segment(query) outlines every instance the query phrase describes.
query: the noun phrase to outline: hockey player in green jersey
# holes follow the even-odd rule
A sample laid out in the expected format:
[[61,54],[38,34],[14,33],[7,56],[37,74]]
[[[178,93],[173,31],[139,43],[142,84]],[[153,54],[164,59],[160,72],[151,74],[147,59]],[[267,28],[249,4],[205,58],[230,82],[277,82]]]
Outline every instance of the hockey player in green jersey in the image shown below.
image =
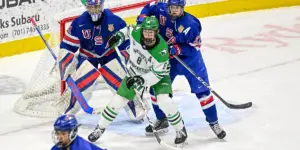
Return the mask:
[[154,17],[147,17],[141,24],[134,27],[130,26],[122,29],[109,39],[107,46],[113,48],[121,44],[124,40],[130,39],[130,48],[128,49],[129,59],[126,64],[129,75],[123,79],[115,97],[108,104],[104,110],[102,116],[98,125],[92,133],[87,137],[92,143],[98,140],[108,126],[117,115],[120,109],[128,102],[124,99],[133,100],[137,92],[141,92],[144,87],[150,87],[154,89],[155,96],[157,97],[157,102],[160,107],[167,115],[169,123],[175,128],[176,132],[175,144],[180,146],[186,144],[187,133],[180,114],[176,106],[172,101],[172,91],[171,82],[169,74],[170,70],[168,47],[167,43],[159,34],[159,25],[158,20]]

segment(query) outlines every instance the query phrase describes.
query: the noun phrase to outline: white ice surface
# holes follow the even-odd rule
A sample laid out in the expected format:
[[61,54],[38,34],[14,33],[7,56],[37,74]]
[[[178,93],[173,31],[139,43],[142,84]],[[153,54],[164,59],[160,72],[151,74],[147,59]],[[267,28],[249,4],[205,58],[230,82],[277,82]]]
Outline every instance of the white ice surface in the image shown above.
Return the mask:
[[[279,150],[285,149],[294,150],[300,149],[300,132],[298,128],[300,124],[299,109],[300,79],[300,7],[289,7],[276,9],[242,13],[231,15],[226,15],[201,19],[203,27],[202,35],[203,39],[203,55],[210,75],[211,85],[223,98],[234,103],[241,103],[251,101],[255,104],[251,109],[243,110],[230,110],[217,101],[219,112],[220,123],[227,133],[226,140],[218,140],[212,132],[206,125],[200,107],[198,107],[199,114],[195,113],[197,109],[193,112],[188,111],[192,108],[197,108],[197,100],[188,94],[189,90],[187,83],[183,78],[178,78],[173,86],[185,95],[177,94],[176,100],[183,115],[183,119],[187,120],[187,128],[189,136],[189,145],[183,148],[189,150]],[[29,149],[34,150],[50,149],[53,144],[51,139],[52,125],[52,119],[47,119],[24,117],[13,112],[13,105],[21,94],[5,94],[0,92],[0,149],[7,150]],[[142,136],[144,125],[137,125],[133,124],[127,128],[128,133],[121,134],[118,129],[118,120],[115,121],[97,144],[102,147],[106,147],[111,150],[116,150],[125,148],[135,150],[140,149],[144,150],[161,149],[154,138]],[[39,56],[40,52],[26,54],[0,59],[0,76],[12,76],[27,85]],[[102,105],[97,99],[108,101],[112,96],[108,91],[98,92],[94,94],[91,105]],[[161,137],[171,144],[175,135],[172,130],[168,135]],[[79,134],[86,138],[91,130],[81,129]],[[199,128],[193,126],[199,124]]]

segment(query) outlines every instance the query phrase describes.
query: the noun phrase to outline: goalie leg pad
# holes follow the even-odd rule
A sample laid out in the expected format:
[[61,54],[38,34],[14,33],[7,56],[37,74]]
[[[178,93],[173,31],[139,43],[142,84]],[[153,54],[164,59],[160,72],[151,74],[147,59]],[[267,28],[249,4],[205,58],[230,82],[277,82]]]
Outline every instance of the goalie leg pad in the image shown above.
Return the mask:
[[168,120],[170,124],[174,127],[176,131],[179,131],[183,129],[183,122],[180,114],[176,106],[173,102],[171,98],[170,98],[168,94],[161,94],[157,95],[157,101],[159,106],[167,115]]
[[[140,95],[136,95],[135,99],[133,101],[134,106],[134,110],[136,114],[136,120],[141,120],[145,117],[147,112],[150,110],[149,106],[145,105],[146,108],[144,108],[142,104],[137,97],[138,96]],[[143,102],[146,103],[148,102]]]
[[124,98],[118,95],[114,95],[114,97],[108,104],[105,108],[103,112],[99,123],[99,127],[103,129],[107,128],[108,125],[115,119],[119,112],[121,108],[122,108],[126,105],[128,101],[123,99]]
[[99,76],[100,74],[96,68],[87,60],[85,60],[79,67],[74,74],[71,75],[73,79],[74,79],[76,84],[80,90],[80,91],[84,91],[93,85],[96,80]]
[[60,49],[58,58],[60,74],[61,80],[65,80],[72,72],[73,71],[75,70],[76,64],[72,64],[74,57],[74,53],[71,52],[65,49]]
[[[99,76],[100,74],[91,63],[87,60],[85,60],[79,67],[76,71],[76,72],[71,75],[71,76],[74,80],[78,88],[82,93],[85,96],[93,90],[92,87],[96,80]],[[59,112],[63,112],[67,113],[74,108],[75,105],[77,105],[75,96],[72,94],[71,93],[69,88],[65,93],[61,98],[61,99],[57,105],[65,105],[63,106],[57,106],[60,108]],[[76,114],[79,110],[80,109],[75,109],[77,110],[72,112]],[[88,100],[90,99],[85,99]]]
[[106,66],[101,66],[103,67],[99,68],[99,70],[101,73],[103,77],[106,82],[114,92],[118,89],[121,83],[122,79],[110,69]]

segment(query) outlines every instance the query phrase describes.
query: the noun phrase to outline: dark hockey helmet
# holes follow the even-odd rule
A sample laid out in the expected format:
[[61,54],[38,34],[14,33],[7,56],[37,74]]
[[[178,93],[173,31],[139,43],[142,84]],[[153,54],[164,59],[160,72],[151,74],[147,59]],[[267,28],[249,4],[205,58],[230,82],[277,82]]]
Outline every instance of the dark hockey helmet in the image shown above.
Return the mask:
[[91,17],[94,22],[98,21],[102,14],[104,7],[104,0],[81,0],[82,3],[86,8]]
[[58,117],[54,124],[54,130],[52,134],[52,138],[54,143],[59,147],[66,147],[77,137],[78,127],[78,122],[74,115],[63,115],[59,117]]
[[168,7],[168,12],[172,20],[176,20],[179,17],[183,15],[184,11],[184,6],[186,5],[186,1],[184,0],[169,0],[167,1]]
[[142,31],[141,32],[141,38],[146,46],[150,46],[154,44],[155,44],[156,39],[154,38],[157,38],[157,34],[159,33],[159,23],[155,16],[150,16],[152,17],[145,17],[142,23],[141,24]]

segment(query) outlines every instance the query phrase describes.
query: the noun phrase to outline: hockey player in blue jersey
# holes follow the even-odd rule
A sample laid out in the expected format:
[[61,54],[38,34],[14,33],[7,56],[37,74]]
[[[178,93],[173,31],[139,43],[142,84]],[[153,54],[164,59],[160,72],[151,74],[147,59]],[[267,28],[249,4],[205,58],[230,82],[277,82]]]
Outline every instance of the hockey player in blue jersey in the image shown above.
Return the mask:
[[78,123],[74,115],[63,115],[58,118],[57,119],[54,124],[54,130],[52,134],[52,138],[55,145],[50,149],[53,150],[105,150],[89,142],[78,135]]
[[[205,81],[209,84],[207,70],[200,51],[201,41],[200,33],[202,29],[200,21],[196,18],[190,14],[184,11],[185,4],[185,0],[167,0],[167,3],[155,2],[149,4],[144,7],[141,12],[137,19],[138,25],[143,19],[146,16],[154,15],[159,20],[160,24],[160,35],[169,43],[170,58],[172,58],[172,55],[176,55],[180,58]],[[222,139],[226,136],[226,132],[221,128],[218,122],[217,110],[215,105],[214,98],[211,93],[209,89],[204,86],[186,69],[174,58],[170,60],[171,65],[171,69],[170,74],[172,83],[177,75],[184,75],[188,81],[191,89],[191,92],[194,93],[199,100],[203,111],[206,117],[206,120],[211,128],[217,136],[218,138]],[[156,98],[153,96],[151,96],[153,106],[156,116],[158,120],[155,124],[155,127],[160,133],[164,133],[168,131],[168,122],[165,115],[156,104]],[[146,129],[146,134],[152,134],[153,132],[151,126],[147,126]]]
[[[121,78],[111,70],[108,66],[110,62],[120,60],[114,49],[107,49],[107,42],[113,34],[126,26],[125,21],[111,12],[109,9],[104,9],[104,0],[81,0],[87,10],[81,15],[73,21],[61,43],[59,55],[58,57],[61,80],[65,80],[70,75],[72,76],[80,91],[86,96],[87,93],[91,93],[92,88],[97,78],[101,75],[108,84],[113,90],[117,90],[121,82]],[[61,101],[56,105],[60,106],[59,111],[62,113],[67,113],[74,114],[80,110],[74,94],[63,94]],[[132,107],[132,102],[128,104],[126,111],[129,115],[131,119],[137,119],[138,120],[142,118],[144,112],[140,104],[136,101],[133,101],[136,107]],[[128,41],[118,47],[121,50],[125,50],[128,45],[129,47],[129,41]],[[122,53],[124,57],[128,57],[127,51],[123,51]],[[131,114],[135,115],[136,118],[133,118]],[[78,56],[74,54],[79,51]],[[68,92],[71,93],[69,89],[64,93]]]

